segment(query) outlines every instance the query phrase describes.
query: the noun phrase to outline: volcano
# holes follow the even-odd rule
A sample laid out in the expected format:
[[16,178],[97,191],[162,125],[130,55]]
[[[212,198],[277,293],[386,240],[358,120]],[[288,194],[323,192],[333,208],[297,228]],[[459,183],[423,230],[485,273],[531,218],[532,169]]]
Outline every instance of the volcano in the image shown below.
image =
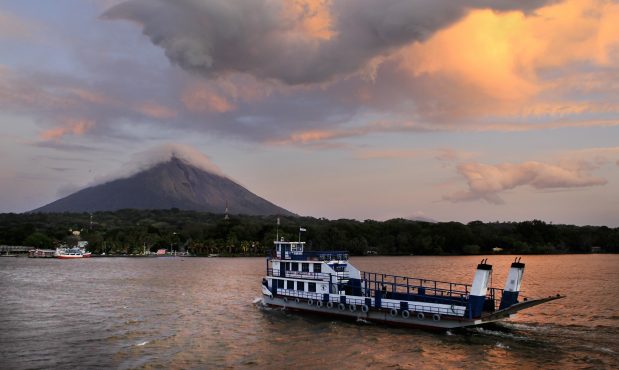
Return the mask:
[[126,178],[118,179],[83,189],[32,211],[41,213],[64,212],[82,212],[113,211],[121,209],[167,209],[174,208],[215,213],[223,213],[227,211],[231,214],[262,215],[294,215],[293,213],[274,204],[258,196],[225,176],[198,167],[183,159],[173,156],[169,160],[160,163]]

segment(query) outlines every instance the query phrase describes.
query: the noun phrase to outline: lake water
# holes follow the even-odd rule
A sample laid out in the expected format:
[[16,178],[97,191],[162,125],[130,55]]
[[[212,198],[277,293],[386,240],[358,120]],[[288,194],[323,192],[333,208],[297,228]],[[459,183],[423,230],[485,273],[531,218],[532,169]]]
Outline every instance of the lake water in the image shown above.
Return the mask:
[[[109,367],[114,368],[344,368],[472,368],[619,368],[619,255],[559,255],[555,256],[524,256],[526,265],[522,294],[530,297],[565,294],[567,298],[542,305],[523,312],[509,322],[488,328],[449,332],[434,332],[344,321],[265,308],[257,302],[266,261],[262,258],[95,258],[79,260],[0,258],[0,369]],[[471,283],[476,265],[483,257],[359,257],[350,259],[361,270]],[[494,267],[494,285],[502,287],[513,256],[488,256]]]

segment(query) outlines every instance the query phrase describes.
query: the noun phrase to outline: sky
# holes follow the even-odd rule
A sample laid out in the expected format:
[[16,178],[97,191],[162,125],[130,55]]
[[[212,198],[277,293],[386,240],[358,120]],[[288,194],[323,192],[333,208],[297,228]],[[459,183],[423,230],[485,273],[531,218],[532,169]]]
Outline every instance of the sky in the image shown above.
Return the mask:
[[25,212],[136,167],[136,160],[177,148],[208,157],[210,165],[257,194],[297,214],[316,217],[366,219],[427,218],[439,221],[518,221],[538,219],[546,222],[619,227],[619,2],[599,0],[540,1],[536,0],[242,0],[0,0],[0,212]]

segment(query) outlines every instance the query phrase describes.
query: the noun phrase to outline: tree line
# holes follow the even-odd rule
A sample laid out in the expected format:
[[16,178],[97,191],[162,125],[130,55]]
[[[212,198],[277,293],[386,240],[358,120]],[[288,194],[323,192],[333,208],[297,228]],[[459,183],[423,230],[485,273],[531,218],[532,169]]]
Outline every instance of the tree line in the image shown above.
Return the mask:
[[276,234],[288,240],[298,240],[300,227],[307,229],[302,234],[302,240],[307,242],[307,250],[347,250],[354,255],[374,254],[385,255],[448,255],[502,253],[527,254],[568,253],[586,253],[596,250],[612,253],[619,253],[619,227],[556,225],[537,220],[520,222],[490,222],[473,221],[467,224],[456,222],[441,222],[435,223],[398,219],[383,221],[366,220],[362,221],[348,219],[330,220],[322,218],[281,216],[277,226],[277,216],[260,216],[232,215],[226,219],[224,215],[175,209],[165,210],[139,210],[127,209],[113,212],[79,213],[50,213],[0,214],[0,245],[20,245],[49,249],[62,245],[74,245],[81,240],[88,241],[90,252],[122,255],[141,254],[145,251],[153,252],[159,249],[189,253],[195,255],[265,255],[272,247]]

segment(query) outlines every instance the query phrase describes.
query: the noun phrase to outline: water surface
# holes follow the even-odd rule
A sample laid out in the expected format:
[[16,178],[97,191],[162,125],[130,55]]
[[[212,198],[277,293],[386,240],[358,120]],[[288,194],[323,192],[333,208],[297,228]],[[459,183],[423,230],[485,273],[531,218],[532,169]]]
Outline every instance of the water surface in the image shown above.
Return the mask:
[[[619,311],[619,255],[561,255],[557,256],[527,256],[522,294],[532,297],[563,293],[567,298],[529,309],[510,322],[487,328],[438,333],[345,321],[268,309],[256,302],[260,295],[260,283],[266,261],[262,258],[97,258],[78,260],[0,258],[0,367],[10,369],[91,367],[133,368],[351,368],[559,368],[610,368],[619,366]],[[362,257],[352,258],[351,262],[363,270],[470,283],[480,257]],[[512,256],[489,256],[489,263],[494,264],[493,285],[503,286]]]

